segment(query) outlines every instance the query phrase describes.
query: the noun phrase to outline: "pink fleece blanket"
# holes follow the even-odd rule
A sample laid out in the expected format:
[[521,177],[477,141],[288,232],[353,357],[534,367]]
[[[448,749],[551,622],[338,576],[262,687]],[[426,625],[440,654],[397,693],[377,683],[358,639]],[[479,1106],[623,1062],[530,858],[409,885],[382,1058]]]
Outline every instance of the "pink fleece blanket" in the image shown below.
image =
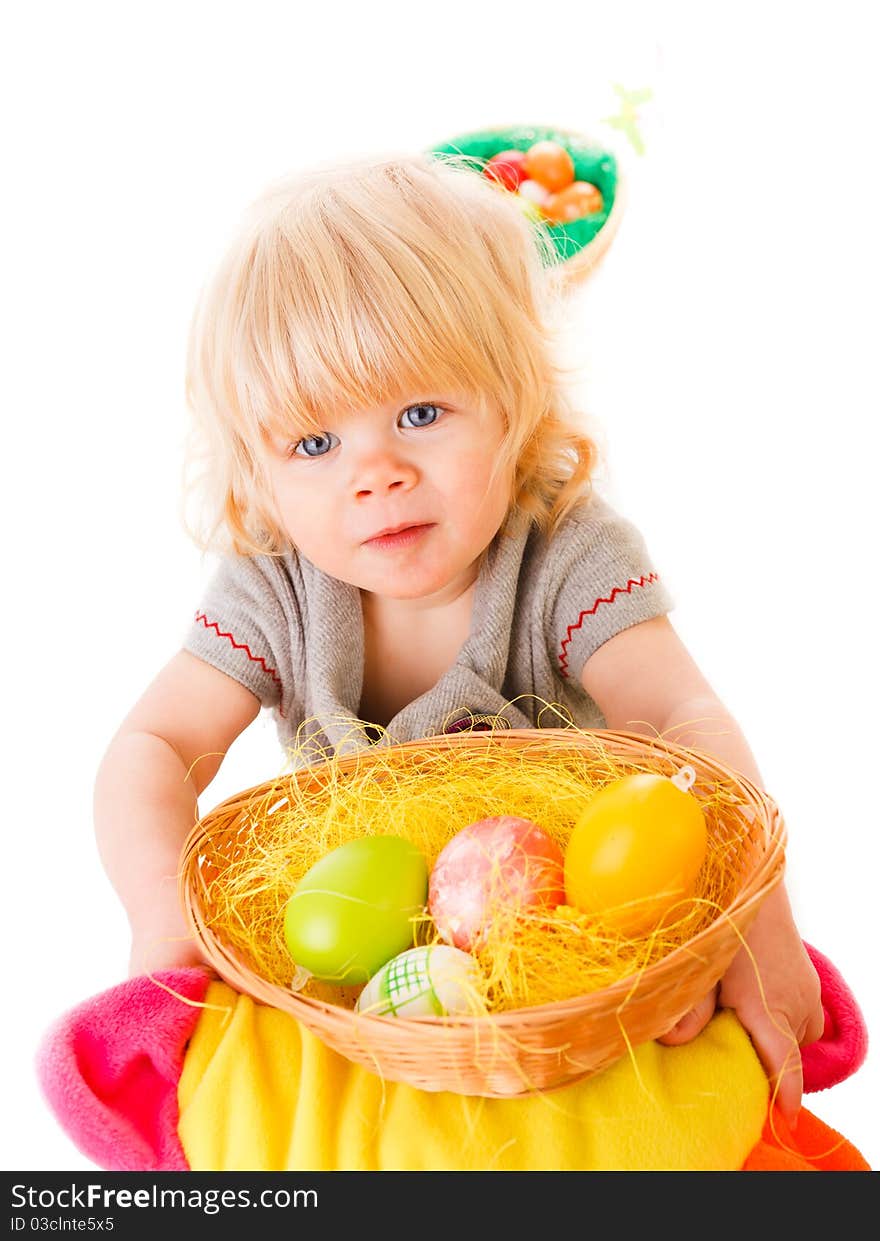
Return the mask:
[[[37,1055],[37,1072],[44,1094],[66,1132],[85,1155],[105,1170],[122,1171],[189,1170],[178,1136],[177,1088],[187,1044],[201,1013],[198,1003],[204,996],[211,978],[206,969],[190,968],[134,978],[89,999],[60,1018],[46,1033]],[[177,996],[196,1002],[191,1005]]]
[[[185,1171],[189,1167],[177,1133],[178,1117],[177,1088],[188,1041],[200,1016],[199,1004],[211,979],[206,969],[184,969],[131,979],[84,1002],[60,1018],[46,1034],[37,1053],[37,1070],[41,1087],[58,1120],[79,1149],[99,1166],[112,1171]],[[822,952],[805,945],[821,981],[825,1023],[823,1038],[802,1049],[804,1091],[826,1090],[857,1071],[867,1053],[867,1031],[862,1013],[842,976]]]

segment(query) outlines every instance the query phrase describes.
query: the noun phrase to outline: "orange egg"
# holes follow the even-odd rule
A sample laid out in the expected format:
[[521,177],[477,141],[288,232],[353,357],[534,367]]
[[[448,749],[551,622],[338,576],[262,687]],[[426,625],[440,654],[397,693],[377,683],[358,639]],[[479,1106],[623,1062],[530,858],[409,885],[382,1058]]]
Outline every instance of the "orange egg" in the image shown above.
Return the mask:
[[527,178],[534,180],[554,193],[571,184],[574,179],[574,164],[570,154],[564,147],[554,141],[540,141],[533,144],[526,152],[523,167]]
[[638,773],[614,780],[599,791],[586,806],[571,835],[564,856],[565,891],[568,903],[589,914],[594,914],[625,935],[644,934],[661,923],[664,917],[692,893],[707,850],[707,828],[700,802],[671,778],[649,773]]
[[603,207],[603,198],[598,188],[591,183],[583,181],[575,181],[550,197],[541,207],[543,215],[554,223],[563,223],[570,222],[601,211]]

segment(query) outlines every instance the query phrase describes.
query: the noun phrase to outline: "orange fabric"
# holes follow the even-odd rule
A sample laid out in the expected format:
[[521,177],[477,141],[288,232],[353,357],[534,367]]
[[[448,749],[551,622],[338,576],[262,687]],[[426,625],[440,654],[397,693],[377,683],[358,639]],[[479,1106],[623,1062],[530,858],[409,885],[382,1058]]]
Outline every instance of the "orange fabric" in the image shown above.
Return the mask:
[[797,1128],[794,1134],[778,1110],[774,1108],[768,1115],[760,1140],[748,1155],[742,1169],[748,1171],[872,1171],[870,1167],[856,1147],[802,1106],[798,1116]]

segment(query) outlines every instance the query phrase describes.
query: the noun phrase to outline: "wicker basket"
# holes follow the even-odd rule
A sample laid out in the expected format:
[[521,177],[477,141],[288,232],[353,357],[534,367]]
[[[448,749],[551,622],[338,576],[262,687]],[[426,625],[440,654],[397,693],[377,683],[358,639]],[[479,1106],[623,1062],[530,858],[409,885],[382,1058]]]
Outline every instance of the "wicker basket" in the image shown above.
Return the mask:
[[598,217],[549,226],[549,232],[555,243],[558,260],[553,272],[566,288],[580,283],[593,271],[607,252],[618,231],[626,201],[626,183],[615,155],[585,134],[567,128],[518,124],[492,127],[459,135],[431,148],[431,153],[462,154],[487,159],[505,149],[526,150],[534,141],[551,140],[564,146],[573,155],[576,179],[594,180],[599,184],[608,207]]
[[[733,792],[731,818],[711,829],[720,837],[738,836],[737,870],[728,907],[691,940],[639,974],[579,998],[485,1016],[405,1019],[371,1016],[286,990],[259,977],[208,927],[204,899],[209,883],[242,847],[239,834],[251,799],[280,788],[278,780],[247,790],[223,802],[196,824],[183,849],[179,890],[190,924],[215,970],[228,984],[264,1003],[290,1013],[338,1052],[389,1080],[404,1081],[424,1090],[503,1098],[559,1086],[603,1069],[639,1044],[660,1036],[707,994],[726,971],[763,900],[783,876],[785,828],[777,806],[765,793],[709,755],[638,734],[606,730],[586,732],[574,729],[508,730],[433,737],[391,748],[401,759],[440,747],[516,746],[523,755],[599,751],[670,775],[686,761],[698,772],[693,793],[705,795],[720,782]],[[352,764],[370,762],[370,751],[338,760],[341,774]],[[285,779],[308,781],[314,768],[304,767]]]

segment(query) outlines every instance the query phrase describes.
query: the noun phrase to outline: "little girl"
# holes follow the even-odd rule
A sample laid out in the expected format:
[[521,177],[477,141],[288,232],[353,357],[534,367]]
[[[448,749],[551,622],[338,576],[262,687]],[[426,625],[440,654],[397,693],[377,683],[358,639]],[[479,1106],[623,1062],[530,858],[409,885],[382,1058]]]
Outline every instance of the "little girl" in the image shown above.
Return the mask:
[[[666,618],[673,603],[650,561],[641,535],[592,490],[596,453],[567,406],[553,349],[554,290],[548,243],[504,193],[457,161],[418,156],[368,161],[312,172],[275,185],[254,205],[199,304],[191,332],[187,390],[202,451],[209,517],[198,541],[224,554],[182,644],[124,720],[102,759],[95,790],[96,831],[104,865],[125,906],[132,929],[131,973],[199,962],[178,905],[176,875],[181,845],[227,749],[265,706],[273,710],[282,744],[295,743],[299,759],[474,727],[559,727],[561,714],[580,727],[640,730],[712,752],[760,786],[750,747]],[[780,884],[764,903],[747,941],[716,990],[664,1037],[670,1044],[694,1038],[719,1005],[735,1009],[777,1088],[780,1105],[793,1118],[802,1096],[799,1047],[823,1034],[819,984]]]

